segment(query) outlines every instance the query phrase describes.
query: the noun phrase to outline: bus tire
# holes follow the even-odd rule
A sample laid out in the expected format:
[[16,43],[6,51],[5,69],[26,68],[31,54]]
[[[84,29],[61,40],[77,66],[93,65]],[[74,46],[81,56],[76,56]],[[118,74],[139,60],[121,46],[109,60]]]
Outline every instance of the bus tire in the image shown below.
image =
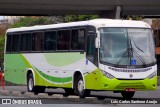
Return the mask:
[[27,78],[27,86],[28,92],[34,92],[34,94],[43,93],[45,91],[45,87],[43,86],[34,86],[34,78],[32,73],[31,72]]
[[84,89],[84,82],[82,76],[81,75],[77,78],[75,86],[75,91],[77,95],[81,98],[85,98],[85,97],[90,95],[90,90],[88,90]]
[[135,92],[130,92],[122,91],[121,94],[122,95],[124,99],[130,99],[134,96]]
[[34,74],[30,73],[27,78],[27,86],[28,92],[34,92],[35,91],[34,80],[33,75]]

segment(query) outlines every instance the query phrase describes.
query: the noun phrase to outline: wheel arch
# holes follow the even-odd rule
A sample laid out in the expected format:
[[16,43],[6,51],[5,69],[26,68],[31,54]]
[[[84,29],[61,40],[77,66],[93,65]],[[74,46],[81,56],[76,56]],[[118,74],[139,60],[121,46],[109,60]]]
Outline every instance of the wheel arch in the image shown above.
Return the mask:
[[77,77],[81,75],[83,79],[84,83],[84,90],[85,88],[85,78],[82,71],[79,69],[75,70],[75,71],[73,75],[72,82],[72,88],[74,89],[75,88],[76,78],[79,78]]
[[33,74],[34,82],[34,87],[35,85],[35,81],[36,83],[35,78],[35,74],[33,69],[32,68],[28,68],[30,69],[27,69],[26,76],[26,85],[27,83],[29,74],[32,73]]

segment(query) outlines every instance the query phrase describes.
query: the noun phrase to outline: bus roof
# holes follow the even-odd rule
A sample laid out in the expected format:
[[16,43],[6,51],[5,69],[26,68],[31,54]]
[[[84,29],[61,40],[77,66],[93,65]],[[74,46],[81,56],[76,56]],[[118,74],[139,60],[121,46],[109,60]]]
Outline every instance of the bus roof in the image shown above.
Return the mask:
[[40,25],[28,27],[12,28],[7,30],[7,32],[16,32],[25,31],[36,30],[45,29],[60,28],[75,26],[84,26],[89,25],[97,27],[95,28],[104,27],[132,27],[136,28],[134,27],[143,28],[151,28],[150,25],[149,25],[146,23],[142,21],[125,20],[120,20],[110,19],[93,19],[95,20],[82,21],[76,22],[64,23],[56,24],[44,25]]

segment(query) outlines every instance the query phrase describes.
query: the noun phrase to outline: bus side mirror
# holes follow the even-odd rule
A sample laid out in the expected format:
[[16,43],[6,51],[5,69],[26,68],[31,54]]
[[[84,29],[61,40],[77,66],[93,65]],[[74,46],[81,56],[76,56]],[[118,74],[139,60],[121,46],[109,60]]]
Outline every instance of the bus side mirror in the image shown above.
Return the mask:
[[95,41],[95,46],[96,48],[100,48],[100,42],[98,38],[96,38]]

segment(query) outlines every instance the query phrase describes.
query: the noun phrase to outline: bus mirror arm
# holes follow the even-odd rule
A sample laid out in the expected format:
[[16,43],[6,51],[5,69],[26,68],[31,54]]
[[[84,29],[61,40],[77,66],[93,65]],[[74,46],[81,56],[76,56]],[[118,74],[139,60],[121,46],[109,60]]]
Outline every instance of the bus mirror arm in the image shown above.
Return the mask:
[[95,41],[95,46],[96,48],[100,48],[100,42],[98,38],[96,38]]
[[96,48],[100,48],[100,38],[99,40],[100,36],[100,32],[98,31],[95,33],[97,34],[95,40],[95,46]]

